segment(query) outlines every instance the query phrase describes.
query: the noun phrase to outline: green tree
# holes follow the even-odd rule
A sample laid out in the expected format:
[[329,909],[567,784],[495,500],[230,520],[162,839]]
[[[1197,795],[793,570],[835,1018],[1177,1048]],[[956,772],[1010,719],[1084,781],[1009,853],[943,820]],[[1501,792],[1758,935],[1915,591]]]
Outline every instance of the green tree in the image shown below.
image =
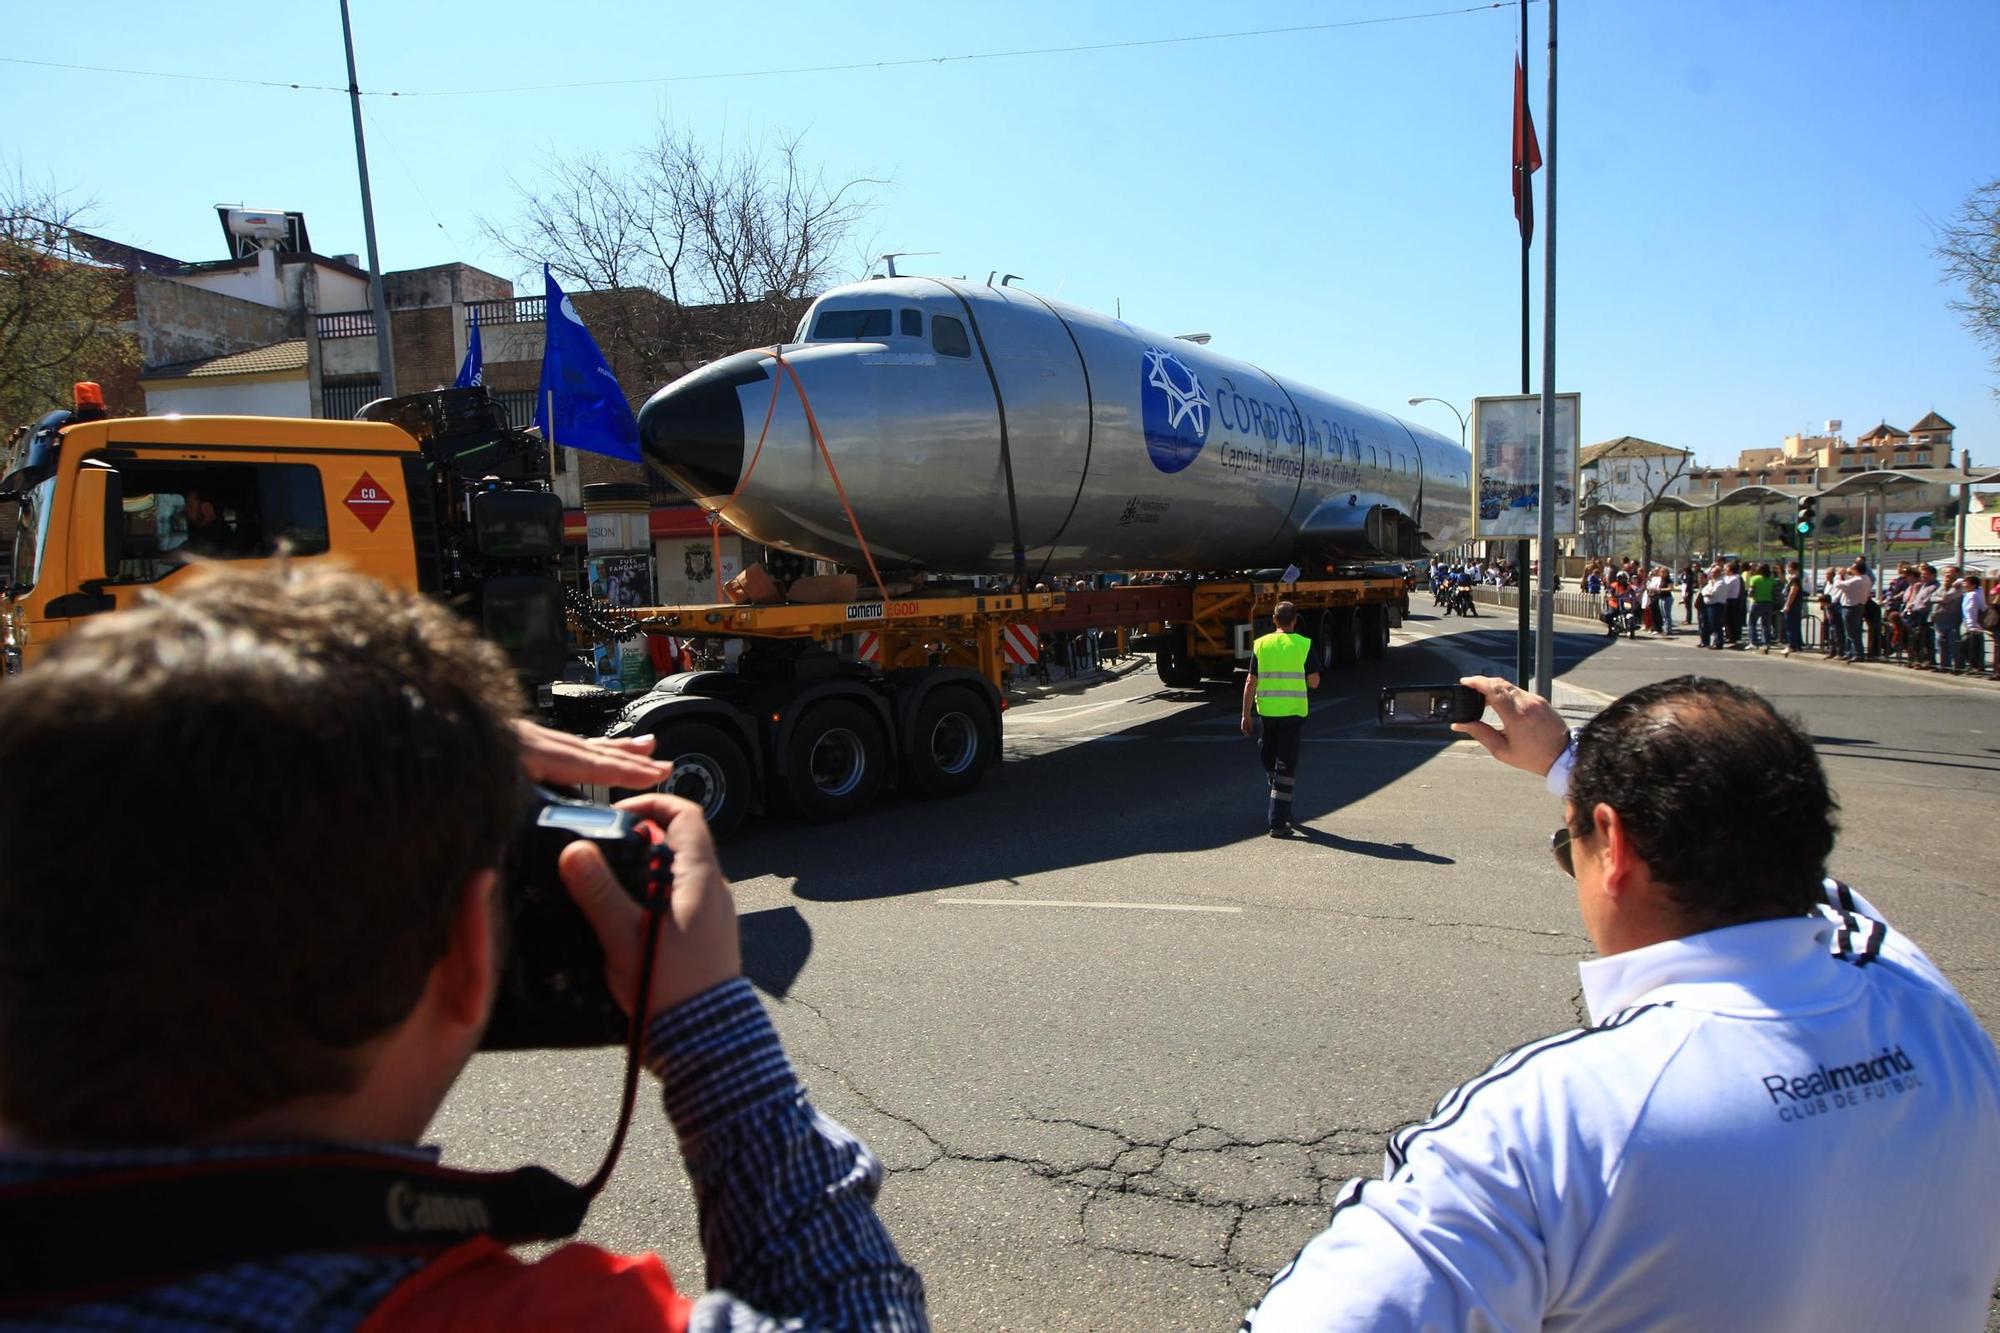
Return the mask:
[[92,262],[71,246],[70,228],[81,221],[86,210],[58,190],[33,187],[18,178],[0,186],[0,423],[17,424],[69,403],[72,383],[80,379],[99,379],[138,363],[138,347],[130,328],[129,285],[125,273]]
[[[2000,377],[2000,179],[1991,180],[1973,190],[1949,223],[1940,228],[1936,254],[1944,263],[1946,279],[1962,288],[1964,298],[1950,302],[1977,341],[1990,350],[1989,365]],[[1994,392],[2000,396],[2000,383],[1994,384]]]

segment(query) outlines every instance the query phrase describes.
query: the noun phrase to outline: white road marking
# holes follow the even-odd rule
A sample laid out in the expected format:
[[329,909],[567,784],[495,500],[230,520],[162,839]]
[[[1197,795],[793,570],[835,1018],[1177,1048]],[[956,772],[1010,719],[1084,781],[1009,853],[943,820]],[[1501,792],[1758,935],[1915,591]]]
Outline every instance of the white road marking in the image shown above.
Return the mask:
[[934,900],[940,905],[959,905],[1070,908],[1099,908],[1155,911],[1239,914],[1244,910],[1238,906],[1144,903],[1074,900],[941,898]]
[[1021,726],[1043,721],[1070,720],[1085,715],[1127,705],[1140,701],[1131,699],[1116,699],[1087,705],[1077,705],[1050,712],[1033,712],[1010,720],[1011,726]]
[[[1434,651],[1441,653],[1468,675],[1509,675],[1507,669],[1495,661],[1451,642],[1452,635],[1438,632],[1417,631],[1406,626],[1394,632],[1403,635],[1409,642],[1423,642]],[[1566,702],[1565,696],[1571,696],[1574,700],[1600,707],[1610,705],[1616,696],[1577,685],[1559,677],[1554,682],[1557,706]]]

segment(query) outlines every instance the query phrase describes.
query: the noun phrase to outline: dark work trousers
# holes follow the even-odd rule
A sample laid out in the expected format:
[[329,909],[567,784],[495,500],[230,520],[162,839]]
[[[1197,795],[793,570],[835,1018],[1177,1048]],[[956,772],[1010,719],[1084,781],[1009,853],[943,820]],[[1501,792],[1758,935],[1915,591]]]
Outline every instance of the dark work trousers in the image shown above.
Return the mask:
[[1272,830],[1291,824],[1294,788],[1304,716],[1260,717],[1260,757],[1269,779],[1268,822]]

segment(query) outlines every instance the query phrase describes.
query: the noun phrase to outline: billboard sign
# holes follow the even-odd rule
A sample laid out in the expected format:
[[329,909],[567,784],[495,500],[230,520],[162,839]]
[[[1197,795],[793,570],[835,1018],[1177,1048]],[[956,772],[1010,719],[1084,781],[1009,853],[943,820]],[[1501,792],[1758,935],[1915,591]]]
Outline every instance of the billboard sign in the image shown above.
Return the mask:
[[1908,544],[1925,545],[1934,539],[1935,514],[1931,511],[1918,512],[1890,512],[1884,516],[1886,539],[1889,544]]
[[[1537,539],[1540,532],[1540,477],[1541,399],[1539,395],[1475,397],[1471,421],[1475,494],[1474,535],[1476,540]],[[1579,440],[1580,394],[1555,394],[1553,529],[1556,538],[1572,537],[1578,532],[1577,475]]]

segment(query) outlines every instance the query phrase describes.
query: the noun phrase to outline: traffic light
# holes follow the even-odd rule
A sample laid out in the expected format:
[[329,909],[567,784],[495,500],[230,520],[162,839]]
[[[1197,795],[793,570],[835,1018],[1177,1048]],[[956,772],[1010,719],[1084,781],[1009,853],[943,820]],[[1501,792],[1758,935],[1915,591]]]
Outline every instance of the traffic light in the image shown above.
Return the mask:
[[1797,502],[1797,513],[1795,530],[1799,537],[1803,538],[1811,534],[1815,527],[1817,496],[1800,496]]

